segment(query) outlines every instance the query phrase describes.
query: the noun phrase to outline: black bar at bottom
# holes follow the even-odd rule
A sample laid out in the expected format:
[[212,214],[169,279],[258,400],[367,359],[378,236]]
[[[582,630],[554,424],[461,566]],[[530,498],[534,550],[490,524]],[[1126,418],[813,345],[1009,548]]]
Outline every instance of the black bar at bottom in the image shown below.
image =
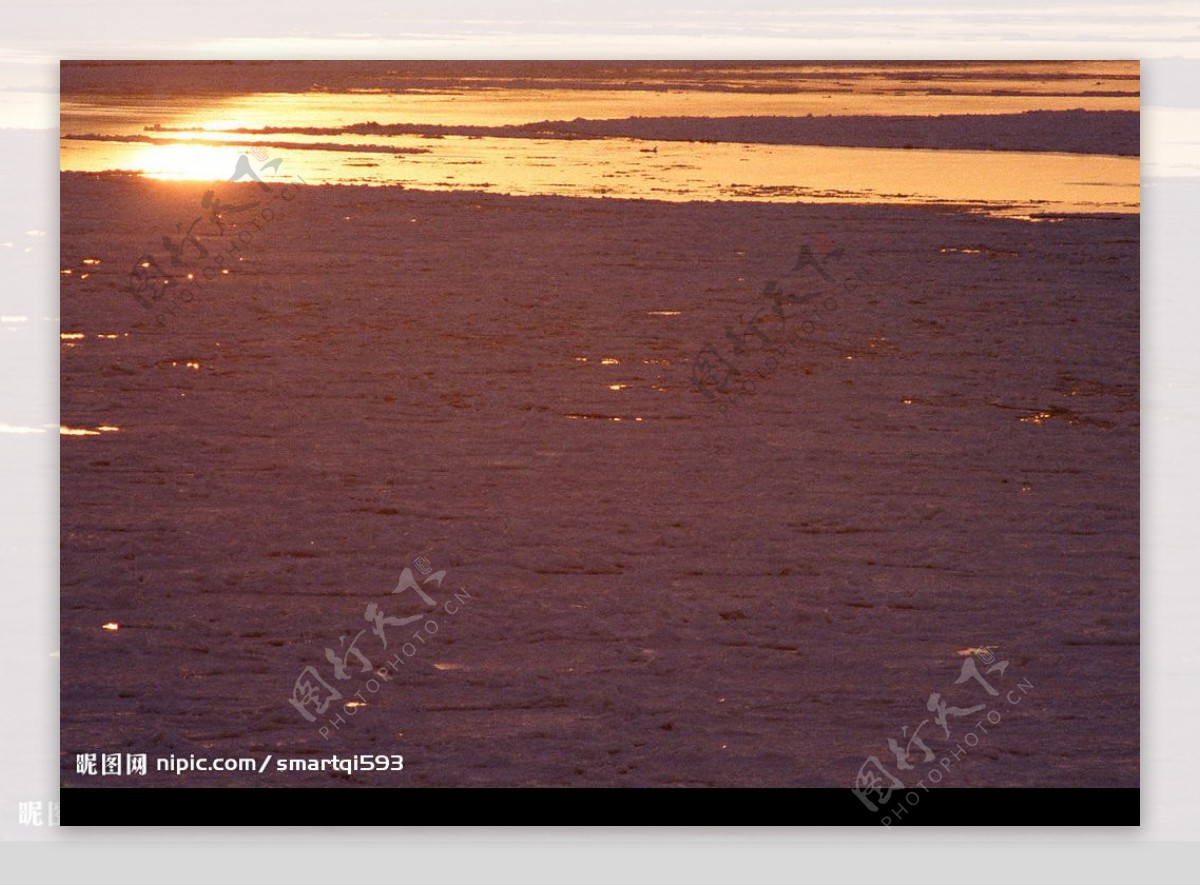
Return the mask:
[[1140,822],[1140,788],[949,788],[897,792],[872,812],[851,789],[619,788],[76,788],[61,789],[61,826],[363,826],[442,825],[475,826],[887,826],[1137,826]]

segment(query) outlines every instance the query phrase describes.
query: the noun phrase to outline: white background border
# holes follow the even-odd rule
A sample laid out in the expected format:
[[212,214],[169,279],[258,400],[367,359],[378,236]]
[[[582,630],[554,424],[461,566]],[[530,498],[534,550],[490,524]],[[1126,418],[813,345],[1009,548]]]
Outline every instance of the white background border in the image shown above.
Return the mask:
[[[79,2],[21,3],[0,0],[0,127],[57,129],[57,63],[60,58],[759,58],[771,59],[936,58],[1139,58],[1143,60],[1142,473],[1142,827],[1137,829],[570,829],[447,828],[192,830],[17,828],[15,802],[0,807],[0,839],[53,845],[0,844],[0,866],[30,882],[76,870],[89,882],[218,881],[230,876],[269,882],[484,879],[525,883],[575,880],[786,881],[987,882],[1029,878],[1094,882],[1194,878],[1194,848],[1152,844],[1200,838],[1200,804],[1194,745],[1200,730],[1199,596],[1194,589],[1197,478],[1188,443],[1200,439],[1197,411],[1197,208],[1200,185],[1200,9],[1196,3],[1012,2],[993,5],[925,0],[893,4],[678,0],[650,9],[644,2],[392,2],[130,2],[110,7]],[[6,700],[0,718],[0,797],[11,798],[13,785],[43,802],[57,796],[58,438],[52,434],[0,435],[0,657]],[[0,193],[0,231],[45,231],[24,257],[0,249],[0,313],[57,318],[58,183],[56,138],[34,157],[6,157]],[[23,349],[0,339],[0,424],[58,425],[58,343],[56,334]],[[218,855],[204,841],[230,841]],[[404,817],[420,822],[419,802]]]

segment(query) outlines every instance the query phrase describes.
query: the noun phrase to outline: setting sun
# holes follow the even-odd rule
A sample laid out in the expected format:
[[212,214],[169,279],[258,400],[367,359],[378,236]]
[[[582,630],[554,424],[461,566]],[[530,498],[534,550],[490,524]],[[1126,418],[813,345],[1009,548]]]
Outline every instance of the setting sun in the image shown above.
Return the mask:
[[166,180],[220,181],[229,179],[234,169],[238,149],[226,145],[214,146],[197,142],[179,144],[146,146],[137,156],[132,163],[133,168],[144,170],[143,174],[148,177]]

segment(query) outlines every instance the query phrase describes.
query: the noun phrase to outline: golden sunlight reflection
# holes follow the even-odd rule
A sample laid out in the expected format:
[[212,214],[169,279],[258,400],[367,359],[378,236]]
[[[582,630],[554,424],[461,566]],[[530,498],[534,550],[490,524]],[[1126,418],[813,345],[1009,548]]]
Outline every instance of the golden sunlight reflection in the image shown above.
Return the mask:
[[1023,423],[1040,424],[1054,417],[1054,414],[1048,411],[1040,411],[1030,415],[1018,417],[1018,421]]
[[145,146],[131,162],[134,169],[140,169],[146,177],[167,180],[220,181],[230,179],[233,169],[232,157],[236,157],[236,149],[223,146],[214,146],[195,143]]
[[[703,138],[703,128],[666,137],[543,137],[528,125],[541,121],[615,121],[638,118],[824,118],[841,115],[921,116],[1093,110],[1138,111],[1137,63],[1117,62],[978,64],[905,63],[885,65],[791,64],[729,68],[714,76],[713,88],[671,89],[671,81],[648,68],[636,89],[485,87],[465,78],[424,89],[356,89],[348,91],[152,99],[134,95],[116,116],[89,97],[63,97],[60,169],[84,172],[125,170],[162,180],[228,181],[238,156],[252,146],[280,160],[279,177],[300,176],[310,184],[362,184],[437,191],[690,201],[952,205],[1035,221],[1062,213],[1139,212],[1139,157],[1045,150],[968,150],[951,148],[840,146],[730,142]],[[518,137],[420,130],[432,126],[495,126],[525,125]],[[945,253],[978,254],[979,247],[946,247]],[[652,316],[677,316],[665,310],[648,312]]]
[[573,420],[588,420],[605,421],[617,423],[625,421],[641,422],[645,419],[640,416],[621,416],[598,413],[565,413],[562,417]]
[[111,621],[101,625],[101,629],[107,631],[114,632],[120,630],[120,625],[116,622]]
[[94,429],[78,428],[72,428],[64,425],[60,425],[59,432],[61,436],[97,436],[106,433],[120,431],[119,427],[108,425],[101,425]]
[[[833,114],[990,114],[1059,109],[1137,110],[1140,102],[1137,61],[1090,61],[958,62],[790,62],[714,67],[697,62],[685,77],[641,63],[624,74],[638,80],[638,90],[592,89],[578,77],[537,70],[514,72],[512,85],[493,77],[486,84],[471,76],[458,76],[448,83],[443,69],[424,80],[416,71],[364,88],[322,88],[303,93],[235,89],[199,108],[190,105],[199,95],[166,101],[162,94],[129,94],[125,109],[165,126],[229,129],[248,127],[319,127],[349,120],[442,125],[519,125],[548,120],[597,119],[683,115],[734,116],[793,116]],[[109,120],[88,94],[64,92],[60,109],[65,120],[85,119],[97,129]],[[544,88],[533,88],[526,79],[533,73]]]
[[[1031,219],[1039,213],[1092,212],[1137,212],[1140,204],[1138,157],[1015,151],[920,149],[719,143],[661,142],[655,154],[642,153],[636,140],[621,138],[586,140],[447,136],[434,140],[399,135],[390,140],[398,145],[421,144],[429,152],[400,158],[393,154],[291,149],[284,170],[302,170],[306,183],[393,185],[424,190],[643,199],[677,202],[706,201],[970,205],[999,214]],[[154,177],[199,177],[196,164],[154,164]],[[232,149],[198,149],[224,152],[223,179],[232,167]],[[357,158],[352,167],[346,156]]]

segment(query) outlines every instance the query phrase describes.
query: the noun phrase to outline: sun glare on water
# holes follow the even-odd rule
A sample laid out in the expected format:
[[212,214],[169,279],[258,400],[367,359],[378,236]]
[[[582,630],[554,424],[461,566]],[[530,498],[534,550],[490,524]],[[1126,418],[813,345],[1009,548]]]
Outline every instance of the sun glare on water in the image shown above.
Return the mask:
[[199,143],[183,143],[179,144],[149,146],[139,154],[134,164],[147,177],[165,180],[218,181],[228,180],[234,172],[237,150],[228,146],[212,146]]

